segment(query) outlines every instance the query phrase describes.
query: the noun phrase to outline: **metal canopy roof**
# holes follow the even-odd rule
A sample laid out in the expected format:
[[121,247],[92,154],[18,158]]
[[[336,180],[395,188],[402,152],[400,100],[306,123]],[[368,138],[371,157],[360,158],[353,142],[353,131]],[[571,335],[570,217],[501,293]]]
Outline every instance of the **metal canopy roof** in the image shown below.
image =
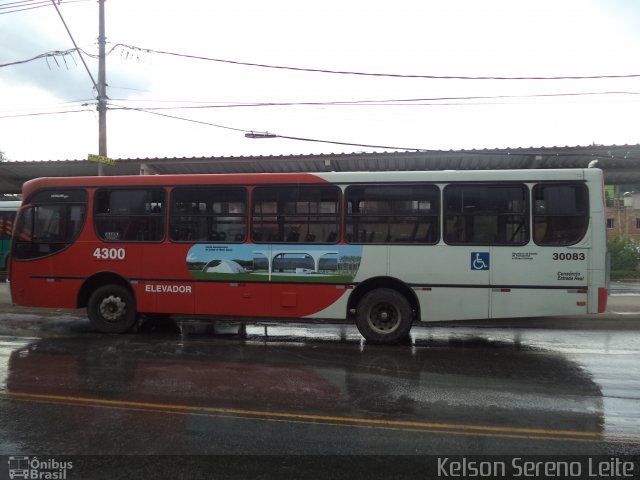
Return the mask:
[[[103,165],[103,174],[108,175],[229,173],[284,172],[364,171],[391,171],[520,169],[585,168],[594,160],[598,160],[597,167],[604,169],[606,184],[640,184],[640,145],[615,146],[557,147],[478,150],[354,153],[307,155],[169,158],[117,159],[116,165]],[[98,164],[87,160],[60,160],[56,161],[0,161],[0,193],[19,193],[24,182],[38,177],[75,176],[90,176],[98,174]]]

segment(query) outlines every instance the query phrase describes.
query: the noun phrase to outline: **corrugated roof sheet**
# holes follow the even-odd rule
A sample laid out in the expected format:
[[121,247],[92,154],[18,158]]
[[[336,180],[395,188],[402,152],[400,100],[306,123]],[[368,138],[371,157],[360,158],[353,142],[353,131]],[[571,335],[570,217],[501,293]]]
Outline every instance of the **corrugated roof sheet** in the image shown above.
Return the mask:
[[[591,161],[598,160],[598,166],[604,170],[607,183],[640,183],[640,145],[625,145],[487,149],[469,150],[439,150],[395,152],[360,152],[354,153],[248,156],[127,158],[117,159],[116,166],[104,165],[103,172],[107,175],[138,175],[143,167],[150,173],[159,174],[236,173],[275,172],[370,171],[457,170],[477,169],[564,168],[587,167]],[[84,160],[24,161],[0,161],[0,193],[18,193],[23,183],[31,178],[51,176],[89,176],[98,174],[98,164]]]

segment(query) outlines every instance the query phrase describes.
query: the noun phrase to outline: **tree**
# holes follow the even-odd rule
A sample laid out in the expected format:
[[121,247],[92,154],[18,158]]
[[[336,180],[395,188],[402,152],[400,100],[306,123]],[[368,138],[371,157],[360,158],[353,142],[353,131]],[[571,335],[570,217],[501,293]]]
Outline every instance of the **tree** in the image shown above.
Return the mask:
[[632,271],[637,270],[640,263],[640,243],[630,238],[622,237],[617,237],[609,240],[608,246],[610,254],[611,264],[611,271]]

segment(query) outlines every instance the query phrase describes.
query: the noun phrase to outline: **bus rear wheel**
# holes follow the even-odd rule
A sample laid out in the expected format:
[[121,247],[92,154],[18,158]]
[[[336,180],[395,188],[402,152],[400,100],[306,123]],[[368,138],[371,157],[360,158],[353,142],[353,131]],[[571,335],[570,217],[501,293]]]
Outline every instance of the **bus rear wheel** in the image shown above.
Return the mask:
[[413,322],[413,311],[405,296],[393,289],[379,288],[366,293],[357,305],[356,322],[358,330],[368,342],[380,344],[395,344],[407,338]]
[[98,288],[91,295],[88,300],[87,309],[89,319],[92,326],[98,330],[105,333],[123,333],[132,328],[137,319],[137,315],[135,301],[132,293],[126,288],[120,285],[114,284],[109,284]]

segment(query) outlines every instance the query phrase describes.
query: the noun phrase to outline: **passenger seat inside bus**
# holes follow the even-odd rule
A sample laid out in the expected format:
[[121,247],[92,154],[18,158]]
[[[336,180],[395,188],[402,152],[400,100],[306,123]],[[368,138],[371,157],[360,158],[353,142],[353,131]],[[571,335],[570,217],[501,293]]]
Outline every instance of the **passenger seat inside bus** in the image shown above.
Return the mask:
[[298,242],[300,235],[298,231],[294,230],[293,230],[289,232],[286,239],[286,242],[291,243]]

